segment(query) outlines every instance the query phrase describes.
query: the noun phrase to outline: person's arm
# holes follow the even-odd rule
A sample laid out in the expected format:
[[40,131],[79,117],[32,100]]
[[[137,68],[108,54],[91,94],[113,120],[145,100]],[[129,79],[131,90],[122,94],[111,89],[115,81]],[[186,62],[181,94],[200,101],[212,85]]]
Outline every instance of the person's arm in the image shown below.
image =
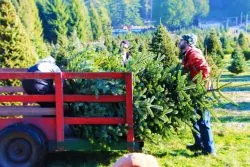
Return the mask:
[[206,83],[205,87],[206,85],[207,90],[211,90],[213,86],[210,78],[209,77],[210,72],[210,68],[205,58],[201,55],[194,55],[196,54],[189,56],[193,59],[190,62],[190,66],[191,66],[196,70],[199,72],[201,71],[202,73],[202,77],[205,81]]

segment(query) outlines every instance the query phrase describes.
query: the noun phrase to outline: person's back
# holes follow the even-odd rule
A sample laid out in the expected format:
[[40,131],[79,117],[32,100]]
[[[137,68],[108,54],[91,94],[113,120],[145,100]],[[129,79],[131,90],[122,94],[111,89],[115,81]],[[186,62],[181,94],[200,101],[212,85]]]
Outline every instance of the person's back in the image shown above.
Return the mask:
[[207,62],[200,49],[194,47],[190,47],[186,50],[185,55],[183,61],[184,68],[190,71],[191,78],[193,78],[201,71],[202,71],[202,75],[204,79],[208,77],[210,72],[210,68]]
[[[54,94],[55,92],[53,81],[52,79],[26,79],[21,81],[24,89],[27,94],[38,94],[42,95],[49,94]],[[60,68],[55,64],[55,59],[51,57],[46,57],[48,58],[43,59],[36,64],[27,69],[27,72],[61,72]],[[55,105],[54,103],[44,102],[37,102],[39,103],[41,107],[54,107]]]

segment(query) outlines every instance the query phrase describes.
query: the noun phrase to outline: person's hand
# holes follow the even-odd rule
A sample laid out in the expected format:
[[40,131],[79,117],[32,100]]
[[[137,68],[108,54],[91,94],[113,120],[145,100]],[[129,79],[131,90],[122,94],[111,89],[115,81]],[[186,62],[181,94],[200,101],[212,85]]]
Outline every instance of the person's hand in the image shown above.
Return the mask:
[[213,89],[213,83],[211,79],[209,78],[207,78],[206,81],[206,85],[205,85],[207,90],[209,91]]

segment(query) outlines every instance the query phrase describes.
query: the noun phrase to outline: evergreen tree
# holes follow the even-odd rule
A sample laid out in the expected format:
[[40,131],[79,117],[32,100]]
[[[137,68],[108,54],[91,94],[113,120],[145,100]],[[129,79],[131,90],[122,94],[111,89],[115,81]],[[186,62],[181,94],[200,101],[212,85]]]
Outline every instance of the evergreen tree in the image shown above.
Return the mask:
[[110,36],[112,34],[111,23],[111,19],[108,13],[108,11],[105,6],[104,6],[102,1],[96,1],[98,13],[102,24],[102,28],[104,36],[107,37],[105,36]]
[[243,53],[244,56],[246,61],[250,60],[250,50],[244,50]]
[[233,50],[230,44],[230,37],[229,37],[224,34],[220,39],[222,46],[222,48],[225,54],[230,54],[234,51]]
[[[188,26],[193,23],[197,25],[198,25],[199,21],[200,18],[204,17],[208,14],[209,10],[209,0],[184,0],[180,1],[172,0],[154,0],[153,3],[152,10],[152,16],[154,21],[156,21],[156,24],[162,23],[168,27],[169,28],[174,29],[183,27]],[[140,0],[144,2],[144,1],[148,1],[146,0]]]
[[194,24],[198,26],[199,22],[199,19],[203,17],[207,16],[207,15],[209,12],[209,0],[193,0],[194,5],[195,7],[196,13],[194,17]]
[[178,1],[174,0],[156,0],[158,1],[154,3],[159,3],[153,11],[154,11],[160,14],[155,15],[159,17],[157,18],[155,18],[157,23],[159,24],[161,22],[167,26],[169,28],[178,28],[189,25],[193,20],[193,18],[196,12],[195,9],[194,5],[193,0]]
[[[154,133],[163,137],[171,136],[171,132],[175,132],[182,128],[184,124],[189,124],[190,119],[196,119],[194,108],[194,104],[199,104],[200,108],[205,109],[211,105],[211,98],[208,98],[205,87],[200,84],[194,85],[182,71],[181,66],[170,68],[164,68],[164,63],[149,52],[133,52],[132,58],[125,71],[132,71],[134,75],[133,85],[134,89],[134,107],[135,135],[137,139],[154,139]],[[116,65],[120,62],[116,55],[107,55],[85,50],[76,57],[70,59],[69,66],[69,70],[76,71],[118,71],[123,70]],[[114,143],[125,137],[126,133],[126,127],[122,125],[116,126],[111,126],[107,125],[101,126],[80,126],[74,127],[76,134],[82,138],[86,138],[95,144],[100,144],[100,147],[104,147]],[[70,87],[70,91],[75,93],[88,94],[117,95],[124,94],[124,82],[111,80],[83,80],[75,82],[71,82]],[[103,116],[108,117],[123,117],[125,112],[125,107],[123,103],[118,104],[82,103],[71,105],[72,109],[77,116],[99,117]],[[134,40],[138,45],[141,41]]]
[[201,35],[197,35],[198,37],[196,47],[200,49],[200,50],[204,50],[204,46],[203,42],[204,44],[204,39]]
[[108,52],[112,54],[118,54],[120,50],[120,48],[119,44],[115,39],[113,36],[107,36],[109,37],[105,37],[104,45],[106,46]]
[[143,23],[140,14],[140,9],[141,5],[140,4],[140,0],[111,0],[113,1],[109,1],[107,5],[108,7],[112,22],[112,26],[131,25],[142,25]]
[[96,8],[92,2],[90,2],[90,10],[89,8],[90,21],[93,35],[93,39],[95,40],[99,40],[102,37],[103,33],[102,28],[102,24],[100,16],[99,16]]
[[125,8],[124,15],[125,17],[123,19],[124,21],[122,22],[126,25],[142,25],[143,23],[141,19],[140,12],[140,0],[132,0],[128,1],[124,0],[125,4]]
[[69,60],[71,56],[72,57],[76,56],[77,53],[83,50],[84,47],[83,46],[80,39],[78,37],[76,30],[74,32],[73,31],[69,37],[67,45],[63,46],[59,45],[60,44],[52,45],[52,56],[56,58],[57,65],[59,65],[60,69],[65,70],[66,70],[67,62],[68,58]]
[[206,56],[206,59],[209,65],[211,71],[210,72],[209,76],[212,80],[216,80],[219,76],[221,72],[220,68],[218,67],[211,56]]
[[148,20],[152,17],[150,15],[152,14],[150,13],[152,9],[152,5],[151,7],[150,2],[152,0],[140,0],[141,7],[140,8],[140,14],[142,18],[142,19],[147,20]]
[[236,50],[232,53],[232,59],[233,59],[229,68],[229,72],[230,70],[233,74],[234,73],[238,74],[243,72],[246,71],[247,67],[247,65],[243,55],[240,51]]
[[244,49],[248,48],[248,42],[246,36],[245,37],[244,33],[241,32],[239,35],[238,39],[238,43],[240,47],[244,50]]
[[193,0],[194,5],[196,10],[196,15],[200,17],[204,17],[207,16],[208,12],[209,14],[209,0]]
[[38,58],[38,57],[28,35],[26,33],[16,12],[14,7],[10,1],[11,0],[1,0],[0,3],[0,23],[0,57],[1,67],[14,68],[26,68],[30,66],[35,63]]
[[41,0],[37,2],[39,3],[38,4],[40,16],[42,20],[44,31],[44,36],[47,41],[55,44],[60,43],[60,45],[64,45],[63,42],[64,44],[67,40],[68,26],[67,24],[69,19],[69,11],[67,5],[64,0],[53,0],[45,1]]
[[86,42],[92,40],[93,37],[92,32],[89,15],[84,1],[78,0],[71,0],[70,9],[70,13],[71,13],[69,21],[69,31],[68,35],[69,35],[74,32],[75,29],[79,38],[82,42]]
[[119,26],[123,25],[123,21],[125,8],[125,5],[123,0],[114,0],[110,1],[107,5],[107,7],[109,11],[109,13],[111,17],[112,22],[112,26]]
[[222,61],[224,57],[224,54],[223,53],[221,44],[217,34],[215,30],[213,29],[207,37],[206,37],[204,42],[205,48],[206,53],[213,58],[213,60],[217,66],[221,67],[223,65]]
[[168,67],[172,65],[176,65],[178,61],[178,57],[176,53],[177,48],[176,48],[175,44],[171,38],[170,34],[165,27],[161,24],[157,29],[153,35],[153,37],[150,46],[150,50],[158,56],[163,57],[164,63],[164,65]]
[[43,40],[43,30],[41,22],[39,16],[37,7],[34,0],[22,0],[20,1],[16,0],[12,0],[12,2],[15,7],[21,21],[26,31],[30,38],[30,39],[35,47],[38,54],[40,58],[42,58],[48,56],[48,50]]

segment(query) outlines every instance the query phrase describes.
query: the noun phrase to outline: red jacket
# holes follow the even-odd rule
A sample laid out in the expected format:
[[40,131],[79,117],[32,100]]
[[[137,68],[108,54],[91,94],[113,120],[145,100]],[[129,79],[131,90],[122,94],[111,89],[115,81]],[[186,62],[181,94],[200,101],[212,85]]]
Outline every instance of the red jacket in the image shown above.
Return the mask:
[[190,47],[186,52],[184,56],[183,62],[184,68],[190,72],[191,78],[194,78],[201,70],[203,78],[203,79],[207,78],[209,76],[210,70],[209,66],[205,58],[202,54],[202,53],[199,49]]

